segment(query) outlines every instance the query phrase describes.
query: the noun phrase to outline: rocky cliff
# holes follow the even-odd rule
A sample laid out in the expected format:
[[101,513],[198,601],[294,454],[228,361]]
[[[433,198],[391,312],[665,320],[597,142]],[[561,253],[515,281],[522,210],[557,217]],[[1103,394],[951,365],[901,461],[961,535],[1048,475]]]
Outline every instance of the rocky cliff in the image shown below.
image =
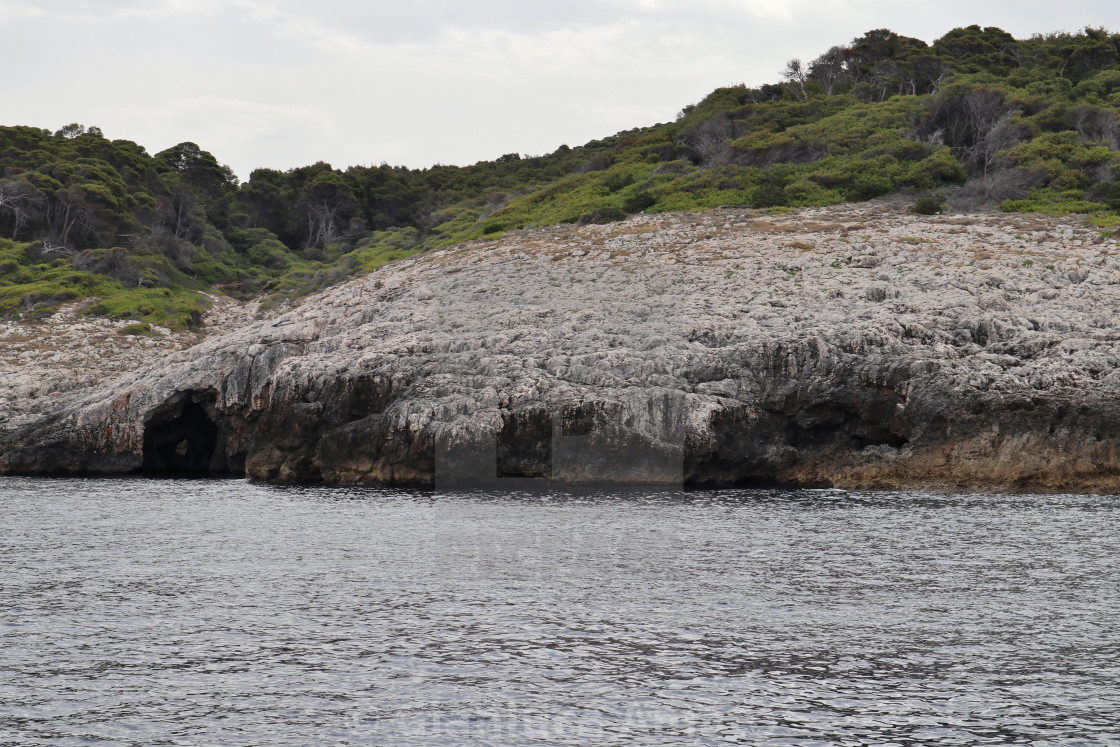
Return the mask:
[[607,226],[536,229],[421,255],[310,299],[294,311],[222,334],[95,389],[77,392],[0,439],[0,471],[9,473],[148,472],[245,475],[257,480],[346,484],[520,484],[524,480],[651,482],[719,485],[770,482],[806,485],[1120,491],[1120,321],[1120,247],[1080,218],[996,215],[915,217],[883,202],[771,215],[728,209],[697,215],[645,215]]

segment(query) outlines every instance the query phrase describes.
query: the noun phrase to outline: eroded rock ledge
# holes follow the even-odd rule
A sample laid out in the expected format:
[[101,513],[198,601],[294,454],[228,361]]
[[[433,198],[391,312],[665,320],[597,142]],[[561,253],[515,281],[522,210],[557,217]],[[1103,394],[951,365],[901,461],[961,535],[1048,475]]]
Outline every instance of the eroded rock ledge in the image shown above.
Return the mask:
[[768,216],[734,209],[699,215],[644,216],[604,227],[538,229],[418,256],[310,299],[295,311],[218,336],[95,390],[80,392],[0,440],[0,471],[11,473],[130,472],[227,473],[268,481],[349,484],[412,484],[521,478],[728,485],[760,481],[802,485],[1120,491],[1120,320],[1120,248],[1080,219],[993,215],[913,217],[881,202]]

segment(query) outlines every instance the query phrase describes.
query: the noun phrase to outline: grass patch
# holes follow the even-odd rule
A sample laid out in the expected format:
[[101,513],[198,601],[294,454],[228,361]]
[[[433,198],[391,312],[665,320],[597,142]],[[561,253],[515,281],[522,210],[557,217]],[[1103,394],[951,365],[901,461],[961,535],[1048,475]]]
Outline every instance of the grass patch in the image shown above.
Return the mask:
[[122,334],[134,336],[145,336],[158,334],[148,322],[137,322],[127,325],[121,330]]
[[130,319],[179,331],[200,326],[208,304],[204,296],[191,291],[164,289],[139,289],[123,290],[101,298],[86,310],[86,314],[114,319]]

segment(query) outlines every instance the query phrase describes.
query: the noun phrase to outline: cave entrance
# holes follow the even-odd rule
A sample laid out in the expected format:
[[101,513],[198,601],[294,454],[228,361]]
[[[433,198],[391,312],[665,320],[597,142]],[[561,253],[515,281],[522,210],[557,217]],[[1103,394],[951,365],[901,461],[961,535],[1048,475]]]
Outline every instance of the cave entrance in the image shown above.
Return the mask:
[[218,442],[218,429],[210,416],[207,405],[212,405],[214,398],[213,394],[194,392],[172,400],[157,410],[146,424],[144,436],[142,472],[152,474],[199,476],[214,474],[224,471],[224,465],[216,464],[215,455]]

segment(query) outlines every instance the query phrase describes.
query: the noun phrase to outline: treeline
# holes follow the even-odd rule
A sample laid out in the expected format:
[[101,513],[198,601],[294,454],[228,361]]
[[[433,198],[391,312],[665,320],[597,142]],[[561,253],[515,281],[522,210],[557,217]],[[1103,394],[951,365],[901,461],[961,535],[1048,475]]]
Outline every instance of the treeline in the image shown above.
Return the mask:
[[109,296],[91,308],[96,313],[130,316],[179,328],[197,323],[202,309],[195,291],[214,287],[241,298],[266,293],[275,301],[298,296],[405,255],[441,236],[449,221],[494,210],[504,204],[512,192],[529,190],[567,175],[618,138],[596,141],[577,148],[561,147],[551,155],[531,158],[513,154],[467,167],[441,166],[418,170],[384,165],[337,170],[324,162],[283,172],[258,168],[244,184],[199,145],[187,142],[151,156],[134,141],[107,139],[98,128],[72,124],[54,132],[28,127],[0,127],[0,315],[42,315],[53,313],[59,303],[90,295]]
[[1017,40],[998,28],[972,26],[953,30],[932,44],[883,29],[871,31],[810,61],[790,60],[779,81],[754,88],[742,85],[718,89],[701,102],[683,108],[676,122],[648,131],[611,156],[603,173],[572,182],[563,195],[531,194],[492,217],[504,227],[559,220],[615,219],[637,211],[692,210],[727,204],[764,207],[824,205],[847,200],[864,200],[901,191],[947,199],[959,206],[998,205],[1006,209],[1114,214],[1120,207],[1118,156],[1120,143],[1120,35],[1096,29]]
[[723,205],[798,207],[868,199],[899,192],[915,194],[926,208],[996,206],[1009,210],[1091,213],[1101,225],[1113,226],[1120,206],[1120,34],[1090,28],[1076,34],[1058,33],[1017,40],[999,28],[971,26],[953,30],[931,44],[884,29],[873,30],[806,63],[791,59],[777,82],[755,87],[741,85],[718,89],[699,103],[685,107],[674,122],[627,133],[583,162],[578,171],[537,189],[524,190],[493,213],[470,212],[445,233],[458,239],[481,237],[524,226],[619,220],[634,213],[705,209]]
[[375,167],[353,166],[340,171],[323,162],[283,172],[269,169],[256,169],[236,194],[237,222],[244,227],[268,229],[290,248],[321,256],[334,244],[352,245],[379,231],[412,227],[424,235],[458,215],[458,208],[481,200],[480,209],[503,203],[512,192],[525,192],[573,173],[593,154],[607,148],[612,141],[596,141],[575,149],[563,145],[551,155],[529,158],[512,152],[492,162],[482,162],[469,167],[439,166],[417,170],[383,164]]
[[107,139],[97,128],[71,124],[54,133],[27,127],[0,128],[0,314],[45,315],[66,299],[97,296],[91,311],[181,326],[197,321],[201,307],[195,291],[216,286],[228,294],[291,298],[424,248],[485,237],[524,226],[613,221],[641,211],[698,210],[727,204],[777,208],[862,200],[902,191],[922,197],[923,206],[996,204],[1004,209],[1091,213],[1104,228],[1120,222],[1120,35],[1099,28],[1018,39],[997,28],[973,26],[955,29],[931,44],[879,28],[806,62],[791,59],[774,84],[724,87],[683,110],[676,120],[533,158],[514,154],[471,166],[416,169],[385,165],[335,169],[325,162],[286,171],[255,169],[242,184],[207,151],[188,141],[153,156],[131,141]]
[[53,133],[29,127],[0,127],[0,235],[13,240],[38,241],[64,252],[118,245],[139,249],[157,249],[185,269],[204,251],[214,256],[254,243],[243,231],[265,230],[289,250],[321,258],[333,244],[353,245],[381,230],[410,227],[424,232],[452,216],[440,211],[483,195],[491,202],[503,200],[510,190],[526,190],[569,174],[608,142],[595,142],[574,150],[565,145],[549,156],[526,159],[515,153],[467,167],[441,166],[420,170],[389,166],[353,166],[341,171],[323,162],[283,172],[257,168],[242,185],[228,168],[194,143],[186,142],[152,156],[132,141],[106,139],[98,128],[72,124]]
[[766,168],[752,201],[760,205],[796,205],[826,203],[838,199],[865,199],[905,189],[918,190],[969,184],[956,195],[962,201],[995,203],[1031,199],[1008,208],[1084,212],[1120,208],[1120,194],[1115,187],[1120,137],[1120,35],[1089,27],[1079,34],[1059,33],[1018,40],[998,28],[957,28],[931,44],[883,29],[872,31],[842,47],[834,47],[807,64],[797,59],[788,61],[780,82],[753,89],[742,87],[718,90],[697,106],[684,108],[678,142],[690,146],[689,160],[696,166],[731,165]]
[[[1120,63],[1120,34],[1113,34],[1104,29],[1085,28],[1080,34],[1061,33],[1035,36],[1019,41],[1000,28],[973,26],[953,30],[930,45],[919,39],[900,35],[886,29],[870,31],[845,46],[835,46],[806,65],[796,58],[788,62],[782,76],[785,83],[758,89],[763,98],[781,99],[789,97],[804,100],[815,95],[848,94],[863,102],[882,101],[892,96],[921,95],[936,92],[944,78],[954,74],[986,73],[1001,78],[1017,78],[1019,83],[1027,81],[1021,74],[1030,70],[1041,74],[1040,78],[1066,81],[1072,89]],[[1098,88],[1099,80],[1079,93]]]

